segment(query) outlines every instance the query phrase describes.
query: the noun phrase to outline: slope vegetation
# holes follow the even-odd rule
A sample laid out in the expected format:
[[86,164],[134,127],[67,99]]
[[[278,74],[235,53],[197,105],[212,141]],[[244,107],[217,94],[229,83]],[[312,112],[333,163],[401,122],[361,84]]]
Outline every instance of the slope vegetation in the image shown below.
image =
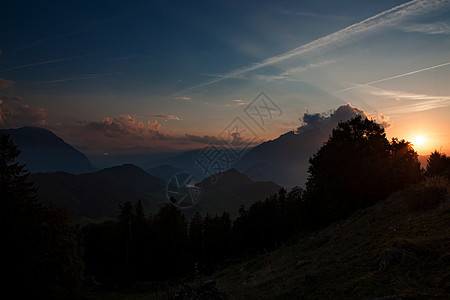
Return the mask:
[[213,275],[219,286],[226,290],[231,299],[374,299],[445,299],[450,293],[450,202],[446,193],[446,200],[435,208],[417,212],[409,210],[407,203],[411,203],[412,192],[407,190],[396,194],[374,206],[358,212],[346,220],[334,224],[310,236],[300,238],[273,252],[260,255],[246,262],[231,266]]

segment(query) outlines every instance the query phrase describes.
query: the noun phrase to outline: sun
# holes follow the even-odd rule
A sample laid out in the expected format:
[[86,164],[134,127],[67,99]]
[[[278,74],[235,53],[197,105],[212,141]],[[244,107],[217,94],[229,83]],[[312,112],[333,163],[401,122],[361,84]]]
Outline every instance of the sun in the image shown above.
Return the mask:
[[413,144],[416,146],[420,146],[424,144],[426,140],[425,139],[423,136],[415,136],[413,140]]

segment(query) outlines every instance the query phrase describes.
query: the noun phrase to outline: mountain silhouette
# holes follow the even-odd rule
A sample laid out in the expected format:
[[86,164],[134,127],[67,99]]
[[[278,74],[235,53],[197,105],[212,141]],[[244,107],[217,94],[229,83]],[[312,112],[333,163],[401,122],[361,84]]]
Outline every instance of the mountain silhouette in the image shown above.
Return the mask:
[[269,181],[253,181],[246,175],[233,168],[222,173],[213,175],[203,180],[200,184],[203,189],[203,195],[199,203],[198,207],[196,207],[197,211],[208,213],[214,215],[215,213],[220,214],[224,211],[230,212],[232,218],[237,217],[239,213],[240,206],[243,205],[248,208],[255,202],[264,200],[269,196],[279,192],[281,187],[273,182]]
[[309,165],[309,159],[327,140],[332,130],[340,122],[349,120],[358,115],[367,116],[363,111],[348,104],[340,106],[334,111],[329,114],[310,114],[305,112],[303,118],[304,125],[301,126],[294,131],[290,131],[281,135],[277,138],[263,143],[253,148],[239,161],[235,167],[240,171],[246,173],[253,180],[271,180],[287,188],[291,188],[295,186],[303,186],[307,178],[307,169]]
[[40,200],[45,203],[52,202],[61,207],[66,207],[75,222],[85,223],[89,221],[93,221],[111,218],[115,218],[118,214],[118,205],[127,201],[136,202],[141,199],[145,205],[150,208],[154,208],[158,205],[156,199],[165,187],[164,181],[149,174],[135,165],[127,164],[101,170],[97,172],[75,175],[64,172],[42,173],[30,174],[30,180],[34,182],[38,189],[37,195]]
[[14,142],[21,151],[18,161],[25,164],[28,169],[32,172],[38,172],[61,171],[73,173],[93,172],[93,168],[88,158],[82,153],[74,148],[52,132],[44,128],[30,127],[23,127],[16,129],[4,129],[0,130],[0,134],[9,134]]
[[248,175],[252,180],[267,181],[273,181],[285,187],[290,188],[297,185],[302,185],[306,182],[307,175],[306,171],[308,166],[309,158],[314,154],[324,141],[323,135],[318,134],[314,131],[297,134],[291,131],[280,136],[276,139],[265,142],[251,149],[238,163],[236,168]]
[[173,175],[183,171],[181,169],[165,164],[167,165],[162,165],[148,169],[147,172],[152,175],[159,178],[163,179],[167,183]]

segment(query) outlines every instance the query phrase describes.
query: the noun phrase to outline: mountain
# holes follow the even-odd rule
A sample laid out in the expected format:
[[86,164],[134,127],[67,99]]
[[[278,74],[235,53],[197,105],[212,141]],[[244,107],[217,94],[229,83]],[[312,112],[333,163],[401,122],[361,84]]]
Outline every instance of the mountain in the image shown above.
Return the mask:
[[336,110],[329,114],[313,114],[305,113],[303,119],[304,124],[295,131],[290,131],[273,140],[265,142],[251,149],[237,164],[235,168],[246,174],[253,180],[268,180],[273,181],[287,188],[291,188],[295,186],[303,186],[307,179],[307,169],[309,165],[309,159],[327,140],[333,128],[337,126],[339,122],[346,121],[358,115],[371,118],[365,112],[348,104],[339,106]]
[[[149,213],[156,214],[160,206],[167,202],[166,190],[167,184],[163,179],[153,176],[133,164],[124,164],[95,172],[75,175],[64,172],[34,173],[30,175],[30,179],[38,189],[37,195],[39,200],[45,203],[54,203],[58,206],[67,208],[74,222],[84,224],[90,221],[98,221],[117,217],[119,210],[119,205],[127,201],[135,203],[141,200]],[[204,214],[220,214],[224,211],[230,212],[233,218],[238,216],[240,206],[244,204],[247,208],[252,204],[278,192],[281,187],[273,182],[254,182],[246,175],[239,172],[234,168],[221,174],[217,174],[213,177],[209,177],[200,182],[203,192],[199,204],[189,209],[182,209],[183,213],[188,217],[197,212]],[[171,167],[163,166],[160,170],[176,170]]]
[[243,205],[247,208],[257,201],[263,201],[269,196],[279,192],[281,186],[269,181],[253,181],[246,175],[241,173],[235,169],[231,169],[222,173],[211,176],[203,180],[200,184],[203,189],[203,194],[197,207],[196,210],[203,213],[216,214],[220,214],[225,211],[230,212],[232,218],[238,217],[240,205]]
[[291,188],[297,185],[301,186],[306,182],[307,176],[307,168],[309,164],[309,159],[320,147],[324,141],[324,134],[319,134],[315,131],[305,132],[301,134],[297,134],[292,131],[290,131],[273,140],[265,142],[253,148],[240,160],[236,166],[237,169],[246,174],[252,179],[262,181],[273,181],[287,188]]
[[23,127],[18,129],[4,129],[0,130],[0,134],[9,134],[14,142],[21,151],[18,161],[25,164],[28,169],[32,172],[40,172],[61,171],[73,173],[93,172],[93,168],[89,160],[85,155],[68,144],[63,140],[52,132],[46,129],[33,127]]
[[168,182],[171,177],[180,172],[182,172],[182,170],[178,168],[174,167],[170,165],[159,165],[161,166],[154,167],[147,170],[148,173],[154,176],[162,179],[166,182]]
[[91,220],[98,220],[117,217],[118,213],[118,209],[119,205],[127,201],[136,202],[141,199],[145,206],[151,209],[153,214],[157,212],[157,199],[161,197],[162,192],[165,187],[164,181],[151,175],[134,165],[126,164],[127,165],[118,166],[101,170],[97,172],[75,175],[64,172],[40,173],[31,174],[30,179],[38,188],[37,196],[39,200],[45,203],[52,202],[61,207],[66,207],[71,215],[74,222],[85,223]]

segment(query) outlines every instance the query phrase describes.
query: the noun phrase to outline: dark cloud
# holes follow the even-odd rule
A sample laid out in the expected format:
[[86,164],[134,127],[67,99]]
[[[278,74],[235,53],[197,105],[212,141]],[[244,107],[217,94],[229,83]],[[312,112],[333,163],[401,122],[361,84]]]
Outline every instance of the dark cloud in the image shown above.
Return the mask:
[[129,115],[120,115],[117,117],[111,118],[107,117],[102,119],[101,122],[91,122],[86,125],[87,129],[95,131],[101,131],[105,136],[110,137],[115,137],[131,135],[135,136],[144,137],[154,136],[160,134],[160,129],[161,125],[155,120],[154,122],[149,121],[145,124],[137,121]]
[[[217,146],[234,145],[238,146],[243,144],[248,145],[256,145],[262,141],[250,141],[236,133],[230,137],[231,140],[226,141],[218,137],[207,135],[200,136],[187,133],[185,134],[175,134],[161,131],[161,125],[157,120],[144,122],[140,122],[129,115],[120,115],[117,117],[107,117],[98,122],[91,122],[72,126],[71,135],[76,144],[81,145],[89,145],[89,147],[108,148],[112,145],[124,147],[131,147],[142,146],[149,147],[162,146],[170,148],[183,148],[188,149],[201,148],[209,144],[213,144]],[[162,115],[153,115],[165,119],[173,119],[173,117]],[[83,134],[75,132],[81,127],[85,130]]]
[[36,107],[32,107],[26,104],[16,105],[11,105],[0,100],[0,126],[4,128],[18,127],[27,126],[43,126],[47,125],[46,119],[48,114],[44,108]]
[[22,102],[25,100],[22,97],[18,96],[14,96],[0,95],[0,99],[4,101],[15,101]]
[[0,89],[6,89],[12,86],[14,83],[13,81],[4,79],[2,78],[0,78]]
[[304,113],[303,119],[304,125],[297,128],[297,134],[299,134],[308,131],[312,131],[316,130],[321,132],[325,132],[329,133],[334,128],[338,125],[339,122],[350,120],[358,115],[360,115],[366,118],[375,120],[384,127],[386,128],[390,126],[388,122],[389,118],[381,114],[375,116],[367,113],[359,108],[354,107],[350,104],[340,105],[336,110],[326,113],[315,113],[311,114],[307,112]]

